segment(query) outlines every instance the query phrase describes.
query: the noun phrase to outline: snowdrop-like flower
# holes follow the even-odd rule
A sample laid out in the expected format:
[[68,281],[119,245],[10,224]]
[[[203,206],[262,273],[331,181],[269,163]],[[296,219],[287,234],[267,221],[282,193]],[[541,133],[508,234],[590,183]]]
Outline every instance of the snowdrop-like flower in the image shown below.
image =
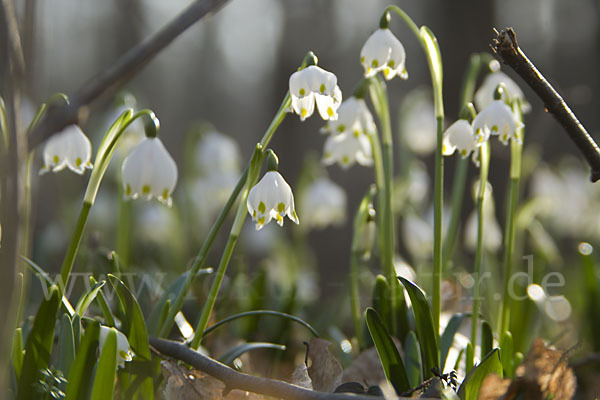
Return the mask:
[[478,110],[482,110],[490,104],[494,99],[494,94],[497,88],[500,83],[504,84],[506,92],[510,100],[519,99],[521,102],[521,107],[523,112],[529,112],[531,108],[530,104],[526,100],[522,91],[518,85],[507,75],[500,71],[490,73],[486,76],[482,84],[475,93],[474,98],[474,103]]
[[312,65],[292,74],[289,80],[289,87],[291,98],[291,107],[292,111],[299,115],[302,121],[311,116],[314,112],[315,102],[319,113],[324,120],[334,120],[338,118],[337,111],[343,96],[337,84],[337,78],[334,74],[314,65]]
[[90,169],[93,167],[90,161],[92,149],[90,141],[77,125],[70,125],[50,138],[46,144],[43,153],[44,164],[39,173],[43,174],[51,170],[55,172],[61,171],[66,167],[78,174],[83,174],[86,168]]
[[329,136],[325,142],[324,151],[324,155],[322,161],[325,165],[331,165],[338,162],[342,168],[347,169],[355,163],[365,166],[369,166],[373,164],[371,144],[367,136],[363,135],[356,136],[350,132],[345,132],[340,134]]
[[177,167],[174,161],[158,137],[146,137],[136,146],[126,158],[123,163],[122,170],[122,176],[125,192],[125,197],[134,199],[141,195],[143,197],[149,200],[154,196],[165,205],[171,206],[172,202],[171,194],[175,186],[178,175]]
[[337,134],[349,131],[353,133],[357,137],[362,134],[371,134],[376,132],[376,127],[372,115],[367,106],[365,100],[353,96],[341,103],[338,112],[338,119],[330,122],[321,131],[325,133]]
[[429,154],[435,150],[437,145],[437,126],[431,90],[423,88],[417,88],[408,93],[402,102],[400,110],[400,133],[403,144],[416,154],[423,155]]
[[510,139],[521,141],[521,137],[518,137],[517,128],[520,128],[524,125],[516,119],[511,109],[501,100],[494,100],[489,105],[479,112],[473,122],[473,128],[477,137],[478,143],[488,139],[490,134],[499,136],[501,142],[506,145]]
[[[129,343],[127,338],[124,334],[119,331],[115,329],[117,339],[117,363],[119,367],[123,368],[126,361],[128,362],[132,361],[134,354],[130,348]],[[108,334],[111,329],[114,329],[106,326],[100,326],[99,343],[100,350],[101,352],[105,342]]]
[[301,199],[301,209],[304,216],[303,226],[305,222],[309,227],[314,227],[321,230],[329,225],[338,225],[345,220],[347,197],[345,191],[338,185],[333,182],[329,179],[324,177],[316,180],[308,187]]
[[408,79],[408,74],[405,67],[405,59],[406,57],[404,48],[400,41],[396,38],[390,30],[386,29],[379,29],[372,34],[363,45],[360,56],[361,63],[364,69],[364,73],[365,77],[372,77],[381,70],[386,80],[390,80],[397,75],[403,79]]
[[252,218],[256,223],[256,230],[260,229],[274,218],[280,226],[283,226],[284,218],[286,214],[289,218],[298,225],[299,221],[295,211],[294,198],[291,188],[281,175],[276,171],[268,171],[258,183],[250,190],[247,201],[247,208]]
[[220,176],[232,174],[239,175],[240,153],[239,147],[235,140],[230,137],[216,131],[212,131],[203,135],[197,146],[196,153],[197,165],[202,172],[204,176],[208,176],[215,175]]
[[475,151],[478,146],[484,141],[484,137],[482,136],[475,137],[471,123],[463,119],[459,119],[451,125],[444,133],[442,148],[442,155],[452,155],[457,149],[463,158],[468,157],[471,152]]

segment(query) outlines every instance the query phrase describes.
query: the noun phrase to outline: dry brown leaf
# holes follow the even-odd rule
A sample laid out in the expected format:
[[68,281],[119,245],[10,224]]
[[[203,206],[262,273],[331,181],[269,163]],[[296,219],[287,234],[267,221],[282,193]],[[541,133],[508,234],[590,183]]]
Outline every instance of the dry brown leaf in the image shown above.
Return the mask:
[[313,389],[312,382],[310,378],[306,364],[302,363],[302,364],[297,366],[294,371],[291,378],[291,383],[298,386],[308,389]]
[[502,397],[506,392],[511,383],[510,379],[501,379],[498,375],[494,374],[490,374],[484,379],[480,388],[478,399],[481,400],[496,400]]
[[191,369],[170,361],[165,360],[161,362],[161,371],[166,381],[163,392],[165,400],[196,400],[200,399],[211,400],[240,400],[244,399],[253,400],[260,400],[265,398],[256,394],[239,390],[233,390],[223,397],[223,391],[225,387],[224,383],[200,371]]
[[331,343],[323,339],[314,338],[309,342],[308,357],[311,363],[308,369],[308,374],[312,383],[313,390],[324,392],[333,392],[337,386],[341,383],[342,373],[342,367],[336,358],[329,352],[328,348]]
[[[376,348],[373,347],[360,353],[352,363],[345,370],[342,378],[342,382],[358,382],[366,386],[375,385],[386,380],[385,374],[378,354]],[[400,342],[394,337],[394,342],[402,357],[403,354],[402,350],[400,347]]]

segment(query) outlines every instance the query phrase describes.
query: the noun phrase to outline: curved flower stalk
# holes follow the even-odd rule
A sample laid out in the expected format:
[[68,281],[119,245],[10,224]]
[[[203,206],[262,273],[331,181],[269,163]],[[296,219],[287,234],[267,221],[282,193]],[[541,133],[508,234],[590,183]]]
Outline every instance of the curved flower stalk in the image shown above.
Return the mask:
[[330,121],[321,131],[324,133],[329,133],[333,135],[340,134],[347,132],[351,132],[354,136],[376,134],[376,126],[371,113],[368,108],[364,99],[352,96],[340,104],[338,111],[338,116],[337,120]]
[[44,174],[49,171],[58,172],[67,167],[72,171],[80,175],[84,173],[85,169],[92,169],[92,163],[90,162],[92,149],[91,142],[77,125],[69,125],[60,132],[52,136],[45,145],[43,153],[44,164],[39,173]]
[[294,197],[290,186],[276,170],[270,170],[263,177],[250,191],[247,200],[247,208],[252,218],[256,223],[256,229],[259,230],[274,218],[280,226],[283,226],[285,215],[297,224],[299,223],[294,204]]
[[369,166],[373,165],[373,157],[371,144],[367,136],[360,134],[357,136],[353,133],[349,132],[345,132],[340,134],[329,136],[326,141],[324,147],[324,155],[322,161],[324,165],[331,165],[337,163],[343,168],[347,169],[356,163],[363,166]]
[[312,182],[301,198],[300,206],[303,216],[303,225],[305,224],[310,228],[322,229],[330,225],[339,225],[345,220],[347,199],[345,190],[327,178],[321,177]]
[[[527,102],[521,89],[508,75],[500,71],[495,71],[485,76],[482,84],[474,95],[474,103],[478,110],[482,110],[495,100],[494,98],[494,94],[498,85],[503,84],[508,98],[506,100],[511,102],[518,99],[521,103],[523,112],[526,113],[530,111],[531,107],[528,102]],[[497,62],[496,60],[491,62]]]
[[387,27],[376,30],[367,40],[361,50],[360,57],[360,61],[364,69],[364,76],[367,78],[375,76],[378,72],[382,72],[385,79],[389,80],[398,75],[401,79],[408,79],[408,74],[405,65],[406,54],[402,44]]
[[494,100],[476,116],[473,122],[473,128],[477,137],[481,141],[487,140],[490,135],[497,135],[503,144],[507,145],[509,140],[512,139],[520,143],[522,139],[518,133],[520,128],[524,126],[515,116],[510,108],[501,100]]
[[126,198],[136,199],[139,195],[149,200],[154,197],[164,204],[170,207],[172,203],[171,194],[176,184],[178,173],[175,162],[158,137],[146,137],[138,144],[124,160],[122,168],[122,175],[125,194]]
[[337,85],[337,78],[334,74],[323,69],[315,65],[311,65],[292,74],[289,80],[289,89],[291,97],[291,110],[300,116],[301,121],[303,121],[314,113],[315,103],[321,117],[325,120],[333,120],[338,119],[337,110],[342,100],[342,94],[340,89]]
[[117,364],[120,368],[124,368],[124,363],[132,361],[134,354],[131,349],[127,337],[123,333],[113,328],[100,325],[99,342],[99,346],[101,353],[108,334],[110,330],[114,330],[116,334],[117,342]]

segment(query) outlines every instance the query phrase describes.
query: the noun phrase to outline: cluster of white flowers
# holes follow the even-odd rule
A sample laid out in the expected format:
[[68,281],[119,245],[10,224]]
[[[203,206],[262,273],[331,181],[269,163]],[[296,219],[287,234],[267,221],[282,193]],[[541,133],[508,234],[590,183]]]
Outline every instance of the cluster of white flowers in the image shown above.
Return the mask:
[[[125,197],[134,199],[141,196],[149,200],[154,196],[164,204],[171,207],[172,201],[171,195],[177,181],[177,165],[158,137],[146,137],[138,143],[124,160],[122,167],[122,175]],[[78,174],[82,174],[87,169],[92,169],[91,156],[92,149],[91,142],[77,125],[70,125],[60,132],[52,136],[47,142],[44,148],[43,155],[44,164],[40,171],[41,175],[49,171],[58,172],[67,167]]]

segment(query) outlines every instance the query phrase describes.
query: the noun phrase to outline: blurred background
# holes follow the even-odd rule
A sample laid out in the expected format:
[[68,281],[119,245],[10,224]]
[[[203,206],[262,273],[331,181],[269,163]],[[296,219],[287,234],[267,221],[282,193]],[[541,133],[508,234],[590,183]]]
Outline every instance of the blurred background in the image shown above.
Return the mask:
[[[444,65],[444,94],[447,126],[457,118],[460,85],[471,53],[488,51],[494,28],[513,27],[525,52],[563,96],[594,138],[600,139],[600,78],[598,72],[600,61],[599,0],[408,1],[354,0],[231,0],[219,11],[191,27],[124,87],[136,99],[135,107],[154,109],[161,122],[161,137],[180,168],[173,209],[139,200],[120,205],[120,162],[126,150],[115,156],[92,212],[77,271],[87,271],[86,262],[98,273],[109,272],[106,254],[117,247],[119,210],[127,206],[131,215],[130,254],[123,255],[127,268],[168,274],[163,283],[171,282],[195,256],[229,189],[270,122],[288,88],[288,80],[309,49],[318,54],[320,66],[335,73],[346,99],[363,73],[358,57],[363,43],[377,27],[383,7],[391,3],[399,5],[420,25],[428,25],[438,38]],[[27,96],[22,112],[24,120],[43,101],[56,92],[72,93],[89,79],[109,66],[123,53],[160,28],[187,5],[187,1],[136,0],[18,1],[20,18],[34,22],[24,31],[24,48],[29,62]],[[297,277],[299,295],[310,305],[323,298],[346,297],[352,215],[373,180],[373,170],[356,165],[346,171],[334,164],[325,173],[347,193],[345,222],[309,231],[301,225],[311,211],[298,204],[303,193],[295,192],[301,226],[286,221],[284,228],[269,226],[257,233],[248,220],[230,269],[255,278],[259,269],[276,281],[279,274]],[[560,126],[545,112],[541,103],[513,72],[503,68],[522,88],[533,109],[526,117],[525,170],[524,195],[538,195],[549,201],[536,204],[533,220],[541,226],[540,241],[556,266],[562,265],[561,252],[567,251],[567,258],[576,256],[578,242],[600,242],[599,186],[586,182],[588,169]],[[405,46],[408,81],[393,80],[388,83],[394,133],[397,174],[405,191],[397,197],[399,263],[412,265],[416,270],[430,262],[432,169],[435,128],[430,95],[429,70],[420,45],[398,17],[392,16],[391,29]],[[49,271],[58,270],[78,212],[87,180],[67,172],[34,176],[34,221],[32,258]],[[318,165],[325,137],[318,132],[325,123],[315,115],[304,123],[291,114],[280,127],[271,145],[280,158],[280,170],[295,191],[300,190],[303,177],[325,174]],[[92,104],[82,128],[91,139],[95,150],[112,119],[116,117],[122,93],[113,93]],[[490,173],[496,201],[495,217],[502,228],[509,156],[509,150],[495,142]],[[215,151],[206,150],[204,139],[211,130],[232,138]],[[456,159],[446,158],[446,197],[448,201]],[[214,245],[209,265],[217,263],[225,239],[224,233]],[[461,233],[465,270],[470,270],[471,254]],[[467,193],[463,208],[465,222],[475,206]],[[470,167],[468,187],[474,182],[476,169]],[[41,151],[37,154],[35,171],[41,164]]]

